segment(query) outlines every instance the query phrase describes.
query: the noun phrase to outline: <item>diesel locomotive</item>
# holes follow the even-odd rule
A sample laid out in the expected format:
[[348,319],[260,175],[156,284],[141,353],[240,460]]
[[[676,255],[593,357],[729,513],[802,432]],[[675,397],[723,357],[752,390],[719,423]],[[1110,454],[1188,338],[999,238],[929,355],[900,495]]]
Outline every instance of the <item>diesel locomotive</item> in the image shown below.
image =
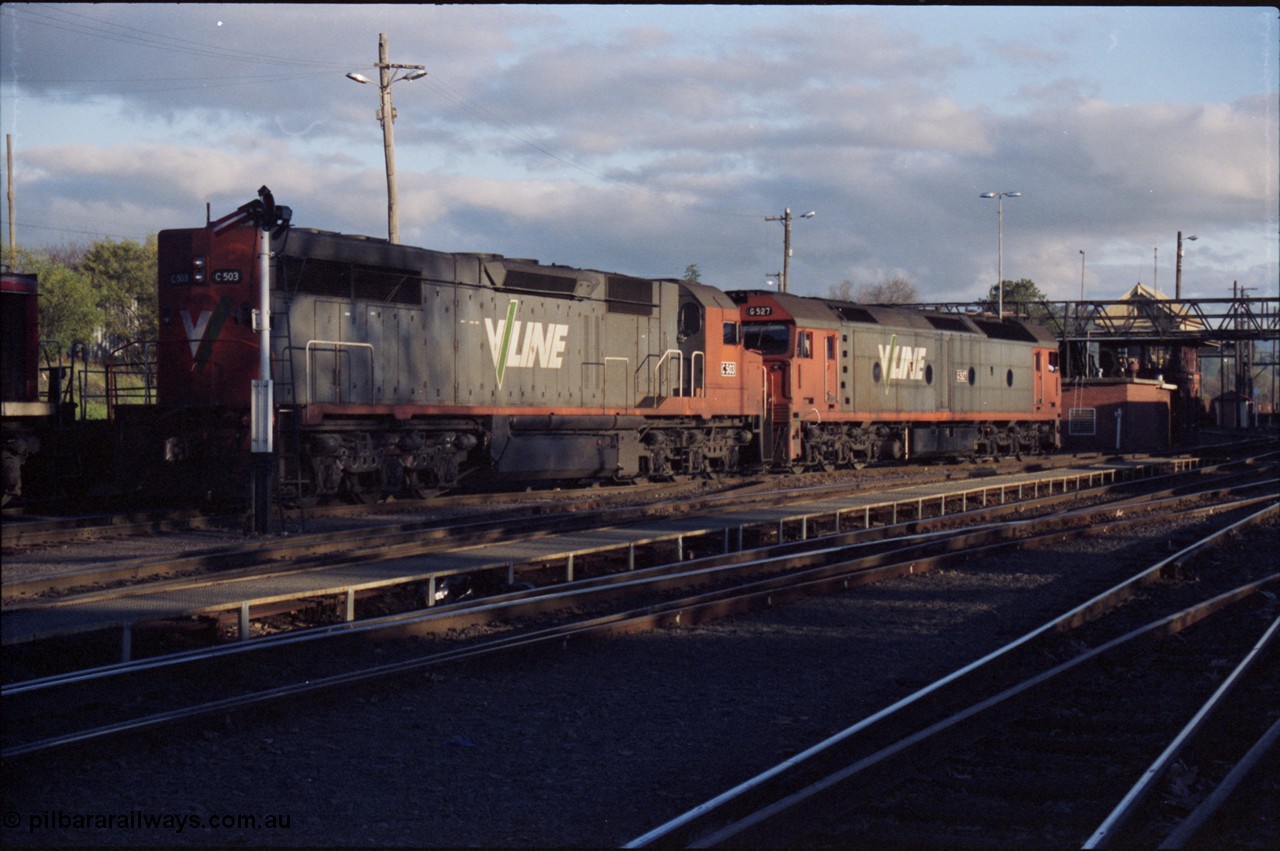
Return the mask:
[[729,292],[740,308],[746,345],[764,356],[766,375],[766,420],[761,429],[763,456],[775,466],[828,470],[877,460],[936,457],[983,458],[1037,454],[1057,449],[1061,394],[1057,340],[1048,330],[1023,320],[914,310],[799,297],[779,292]]
[[[277,481],[305,496],[360,498],[390,491],[423,491],[452,486],[470,474],[504,481],[663,478],[740,470],[755,441],[765,406],[762,356],[744,345],[738,305],[718,289],[684,281],[647,279],[487,254],[443,253],[373,239],[294,227],[272,238],[270,272],[270,361],[277,407]],[[211,471],[236,478],[244,454],[251,385],[259,371],[260,338],[253,325],[256,301],[255,226],[212,222],[204,228],[162,231],[159,235],[158,419],[167,420],[162,438],[166,460],[198,477]]]
[[[304,498],[339,496],[357,500],[396,491],[423,492],[456,485],[468,478],[502,481],[664,479],[760,469],[823,469],[929,456],[987,457],[1045,452],[1057,446],[1060,403],[1056,342],[1045,330],[1015,319],[929,313],[767,292],[727,291],[685,280],[639,277],[488,254],[439,252],[375,239],[289,226],[271,235],[269,264],[256,262],[258,231],[253,222],[229,216],[201,227],[160,231],[157,406],[133,413],[139,448],[162,456],[170,473],[203,493],[243,486],[248,448],[251,388],[260,371],[262,340],[267,339],[276,410],[274,473],[280,492]],[[269,336],[259,332],[259,270],[269,269]]]

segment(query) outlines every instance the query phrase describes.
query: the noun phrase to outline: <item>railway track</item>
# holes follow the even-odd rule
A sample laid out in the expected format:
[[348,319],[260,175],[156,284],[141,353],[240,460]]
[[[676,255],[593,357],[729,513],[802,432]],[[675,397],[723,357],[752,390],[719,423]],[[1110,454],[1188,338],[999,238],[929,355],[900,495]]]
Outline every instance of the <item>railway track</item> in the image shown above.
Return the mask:
[[[629,846],[915,846],[976,847],[1081,846],[1154,847],[1178,830],[1178,843],[1192,839],[1212,818],[1204,811],[1182,829],[1179,804],[1192,799],[1190,777],[1215,788],[1247,754],[1248,745],[1271,736],[1280,713],[1280,664],[1276,651],[1278,573],[1238,585],[1198,563],[1217,539],[1277,512],[1275,502],[1149,565],[1128,579],[986,656],[632,841]],[[1205,720],[1215,713],[1236,719],[1229,743],[1211,741]]]
[[[6,517],[4,525],[4,548],[7,553],[77,541],[88,541],[171,532],[202,530],[240,531],[244,524],[244,511],[240,509],[219,512],[191,509],[174,509],[115,513],[102,513],[63,517],[14,512]],[[417,514],[437,512],[458,513],[459,509],[493,508],[495,499],[512,511],[552,506],[550,496],[555,490],[528,494],[510,493],[456,494],[418,499],[392,500],[375,503],[327,505],[309,508],[303,513],[293,509],[277,517],[278,530],[292,534],[324,534],[314,527],[347,521],[373,526],[390,525],[375,519],[390,513]],[[654,493],[672,498],[682,493],[695,493],[704,490],[702,481],[660,485],[644,484],[607,490],[599,489],[581,490],[562,500],[566,512],[598,503],[615,495],[642,500]],[[744,478],[727,483],[722,490],[739,490],[752,487],[759,480]]]
[[[569,513],[596,508],[611,502],[630,503],[704,497],[718,493],[739,494],[745,491],[802,490],[809,488],[873,489],[905,483],[924,483],[1099,463],[1104,457],[1097,453],[1039,456],[1034,463],[1003,462],[993,465],[954,465],[919,467],[886,464],[839,476],[833,485],[826,474],[803,474],[763,478],[749,476],[571,489],[546,488],[520,493],[460,493],[420,499],[392,500],[354,505],[326,505],[307,509],[304,514],[293,508],[277,517],[279,529],[293,535],[324,535],[318,527],[344,522],[361,523],[368,526],[392,525],[376,519],[390,512],[410,514],[444,512],[501,506],[511,511],[530,510]],[[162,533],[208,530],[239,532],[244,524],[244,510],[212,511],[181,508],[64,516],[33,514],[24,509],[6,510],[3,528],[3,548],[7,554],[77,541],[91,541]],[[1163,463],[1159,457],[1135,456],[1135,462],[1156,466],[1187,461],[1195,456],[1182,452]],[[1208,456],[1214,464],[1228,459],[1220,456],[1240,455],[1247,446],[1230,453],[1210,447]]]
[[[515,507],[485,514],[484,518],[469,517],[440,520],[414,520],[277,539],[257,540],[178,553],[167,557],[128,558],[6,579],[3,586],[4,599],[10,601],[60,595],[73,588],[78,591],[139,582],[158,577],[188,576],[229,570],[255,564],[270,565],[335,557],[372,558],[380,551],[387,557],[395,557],[397,549],[412,550],[418,545],[470,545],[503,536],[526,535],[548,530],[552,518],[557,529],[617,524],[670,513],[674,509],[689,511],[703,509],[722,510],[759,504],[782,504],[834,494],[855,493],[871,489],[865,484],[838,484],[781,488],[755,482],[746,482],[717,493],[660,501],[644,505],[600,509],[594,500]],[[953,473],[915,478],[924,482],[946,481]],[[990,475],[990,471],[972,471],[968,474],[980,480]],[[1194,466],[1194,461],[1185,461],[1181,469]],[[1137,468],[1150,475],[1150,468]]]
[[[249,636],[251,607],[257,617],[298,608],[301,601],[336,595],[345,597],[346,619],[354,619],[357,599],[394,594],[407,587],[431,606],[440,596],[438,583],[462,571],[476,571],[481,563],[470,557],[461,558],[462,567],[422,569],[420,555],[517,537],[529,541],[573,530],[624,526],[621,534],[584,534],[566,553],[547,552],[565,566],[549,573],[546,566],[505,564],[505,578],[486,580],[492,588],[528,580],[540,585],[575,576],[575,557],[591,552],[593,559],[615,565],[625,549],[625,570],[636,566],[638,544],[647,544],[650,558],[668,553],[674,542],[677,561],[690,557],[695,546],[685,539],[697,540],[698,551],[730,552],[743,546],[798,534],[801,539],[841,525],[841,509],[811,515],[799,512],[792,521],[779,520],[776,529],[737,527],[735,539],[730,528],[717,529],[716,512],[740,511],[761,504],[776,506],[848,492],[844,485],[775,490],[748,489],[679,502],[681,510],[703,509],[710,519],[643,541],[624,524],[672,512],[671,503],[556,516],[542,514],[543,508],[440,526],[417,522],[370,530],[351,530],[302,538],[250,544],[164,559],[127,560],[6,583],[5,644],[51,635],[105,628],[114,623],[124,623],[125,658],[132,654],[132,624],[194,612],[232,611],[242,638]],[[995,517],[1008,502],[1057,490],[1062,499],[1088,485],[1115,481],[1114,470],[1101,470],[1013,485],[997,481],[980,485],[952,484],[931,496],[868,502],[851,526],[896,525],[901,518],[964,512],[989,504]],[[1235,462],[1186,476],[1227,475]],[[61,627],[38,627],[44,612],[58,614]],[[97,585],[100,589],[49,598],[55,591]],[[387,564],[370,577],[364,566],[373,563]],[[135,590],[131,583],[152,577],[179,577],[149,581]],[[86,623],[76,611],[99,612]],[[177,600],[203,599],[197,608]],[[1162,479],[1147,479],[1141,487],[1154,487]],[[220,594],[228,603],[208,605]],[[969,523],[981,518],[970,513]]]
[[[1061,516],[996,524],[964,532],[914,531],[914,537],[884,541],[884,530],[857,531],[818,540],[788,542],[768,548],[603,575],[542,589],[533,589],[468,603],[329,627],[6,686],[2,694],[9,723],[4,755],[10,757],[208,715],[481,656],[597,634],[692,623],[784,602],[788,599],[917,572],[1002,547],[1051,543],[1065,533]],[[1099,532],[1102,519],[1115,523],[1116,513],[1136,513],[1142,500],[1128,498],[1109,506],[1071,515],[1074,529]],[[400,659],[368,664],[370,640],[428,636],[428,645],[412,644]],[[156,696],[206,694],[210,683],[226,684],[227,697],[174,708]],[[119,697],[108,707],[95,698],[105,690]],[[469,641],[443,641],[440,636],[478,633]],[[1172,510],[1172,501],[1147,508],[1158,513]],[[292,683],[280,683],[280,670],[292,671]],[[306,644],[311,648],[304,662],[296,651]],[[87,704],[96,708],[86,716],[78,707]],[[1202,500],[1202,496],[1178,497],[1179,502]],[[11,736],[21,730],[21,742]]]

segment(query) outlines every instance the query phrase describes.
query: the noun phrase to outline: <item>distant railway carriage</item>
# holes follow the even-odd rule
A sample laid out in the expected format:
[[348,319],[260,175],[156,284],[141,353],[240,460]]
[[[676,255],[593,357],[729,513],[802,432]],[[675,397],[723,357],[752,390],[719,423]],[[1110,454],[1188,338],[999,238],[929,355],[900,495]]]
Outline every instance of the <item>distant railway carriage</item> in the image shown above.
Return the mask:
[[1023,321],[863,305],[768,292],[733,292],[729,295],[739,304],[747,345],[764,355],[768,393],[764,456],[775,466],[830,468],[875,460],[938,456],[983,457],[1037,453],[1057,448],[1061,393],[1056,339],[1047,330]]
[[7,504],[23,493],[23,469],[28,459],[40,451],[42,438],[52,423],[56,405],[40,394],[38,280],[35,275],[19,274],[5,270],[0,276],[0,344],[3,348],[0,360],[0,460],[3,470],[3,503]]

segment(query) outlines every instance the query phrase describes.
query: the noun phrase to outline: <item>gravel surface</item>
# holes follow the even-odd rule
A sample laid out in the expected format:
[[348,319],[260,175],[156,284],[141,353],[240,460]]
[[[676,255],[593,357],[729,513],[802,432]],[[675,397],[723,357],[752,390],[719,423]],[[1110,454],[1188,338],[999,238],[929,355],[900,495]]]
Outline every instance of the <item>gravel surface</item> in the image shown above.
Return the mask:
[[[439,670],[201,723],[5,764],[3,841],[9,845],[233,845],[617,846],[775,764],[1114,584],[1126,558],[1161,547],[1169,529],[1084,541],[1076,553],[1036,551],[1004,556],[965,568],[910,577],[703,626],[571,643],[557,650]],[[1229,559],[1272,563],[1280,531],[1274,523],[1233,549]]]

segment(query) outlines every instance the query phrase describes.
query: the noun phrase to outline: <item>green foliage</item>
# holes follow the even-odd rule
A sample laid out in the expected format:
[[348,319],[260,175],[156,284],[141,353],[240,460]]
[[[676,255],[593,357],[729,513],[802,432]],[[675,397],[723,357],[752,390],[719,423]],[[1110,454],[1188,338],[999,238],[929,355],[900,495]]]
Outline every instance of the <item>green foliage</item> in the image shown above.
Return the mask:
[[157,237],[153,234],[144,241],[102,239],[88,246],[69,244],[33,251],[19,248],[11,265],[15,271],[37,275],[39,279],[41,339],[55,341],[64,354],[74,342],[92,342],[101,331],[112,344],[154,339],[158,333],[157,274]]
[[[1040,323],[1049,323],[1054,317],[1051,309],[1047,304],[1047,297],[1032,280],[1023,278],[1017,281],[1004,281],[1003,300],[1005,313],[1027,318]],[[997,285],[991,285],[986,297],[982,302],[984,310],[993,313],[997,312],[999,301],[999,290]]]
[[696,263],[692,263],[687,266],[683,276],[683,280],[690,282],[696,283],[700,282],[700,271]]
[[[1007,305],[1011,303],[1030,303],[1043,301],[1046,297],[1032,280],[1023,278],[1017,281],[1011,281],[1007,280],[1003,282],[1003,300]],[[989,289],[984,304],[994,311],[998,305],[999,295],[999,285],[992,285]]]
[[103,322],[103,314],[98,305],[98,296],[87,276],[75,269],[54,261],[47,252],[34,252],[20,248],[12,266],[15,271],[38,276],[40,289],[39,304],[40,338],[55,342],[59,352],[65,354],[74,342],[90,341]]
[[80,269],[89,279],[98,295],[98,306],[102,312],[105,333],[121,341],[153,340],[157,334],[157,238],[153,233],[143,245],[131,240],[115,241],[108,238],[94,243],[86,253]]

